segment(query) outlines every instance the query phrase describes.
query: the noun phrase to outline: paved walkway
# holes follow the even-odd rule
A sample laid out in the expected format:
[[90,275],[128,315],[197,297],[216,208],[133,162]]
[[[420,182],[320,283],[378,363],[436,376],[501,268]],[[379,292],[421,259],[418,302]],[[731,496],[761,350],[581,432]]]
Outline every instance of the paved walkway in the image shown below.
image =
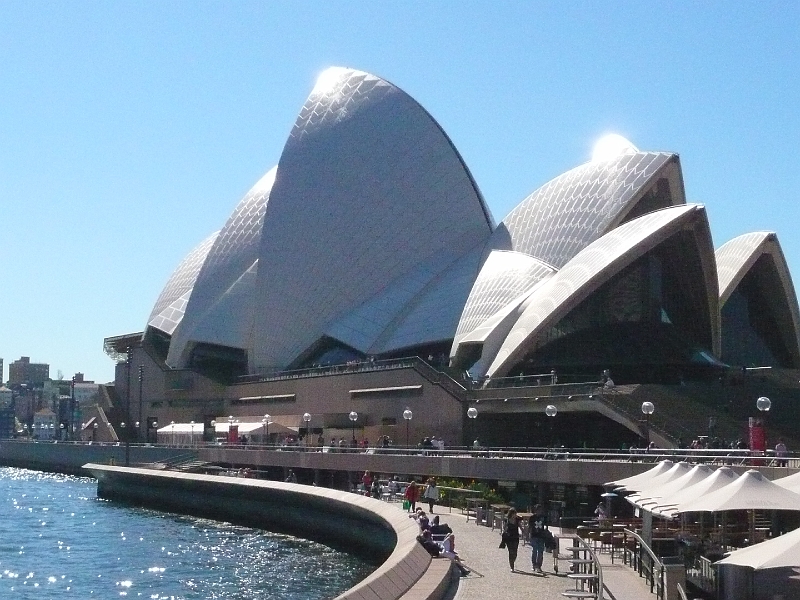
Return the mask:
[[[500,531],[475,524],[474,520],[469,521],[455,508],[451,514],[443,507],[439,513],[441,522],[449,524],[456,536],[456,550],[466,565],[474,572],[460,579],[459,587],[452,600],[484,600],[494,598],[513,600],[534,598],[538,600],[564,600],[562,592],[575,587],[564,571],[565,563],[561,562],[560,572],[557,576],[553,570],[553,561],[551,553],[546,553],[543,566],[545,576],[534,575],[531,566],[531,547],[520,544],[515,573],[510,571],[506,550],[499,549]],[[656,600],[643,580],[633,571],[617,562],[612,566],[608,554],[601,554],[605,585],[611,593],[605,592],[604,598],[612,600]],[[556,533],[558,528],[551,528]]]

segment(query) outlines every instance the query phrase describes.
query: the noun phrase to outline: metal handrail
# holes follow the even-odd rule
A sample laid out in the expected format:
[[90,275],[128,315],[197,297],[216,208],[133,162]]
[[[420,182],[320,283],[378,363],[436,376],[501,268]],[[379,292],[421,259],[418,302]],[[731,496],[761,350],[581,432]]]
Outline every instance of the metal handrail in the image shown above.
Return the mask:
[[[662,599],[665,597],[664,582],[664,566],[658,557],[640,535],[625,527],[623,530],[625,536],[630,535],[638,542],[640,550],[644,550],[650,559],[650,570],[649,574],[650,592],[655,593],[657,598]],[[627,564],[629,564],[641,574],[643,573],[641,556],[637,557],[631,550],[631,559],[630,564],[626,562],[629,551],[627,547],[626,540],[623,540],[623,561]],[[638,569],[633,564],[633,558],[638,558]],[[645,570],[645,578],[648,579],[648,574]]]
[[[597,575],[597,595],[596,600],[603,600],[603,596],[604,586],[603,581],[602,566],[597,555],[589,544],[587,544],[585,540],[576,534],[572,534],[568,535],[558,535],[559,539],[571,539],[574,545],[576,541],[582,547],[581,550],[586,551],[592,560],[592,565]],[[560,548],[557,546],[554,552],[554,556],[560,552]]]
[[[537,460],[625,462],[655,463],[665,459],[695,463],[704,463],[720,465],[757,466],[764,464],[777,468],[800,468],[800,452],[790,452],[786,464],[776,467],[773,450],[769,449],[764,453],[743,449],[658,449],[649,451],[644,449],[633,452],[627,450],[588,448],[494,447],[450,446],[444,450],[416,447],[394,446],[374,448],[344,448],[310,445],[281,445],[250,442],[246,444],[236,444],[225,442],[201,442],[159,443],[130,441],[130,447],[159,447],[182,448],[193,451],[205,448],[219,448],[254,451],[273,451],[302,453],[313,452],[325,452],[359,454],[375,454],[438,457]],[[118,446],[125,443],[117,441],[108,442],[71,440],[37,440],[20,437],[2,440],[7,443],[51,443],[77,445]]]

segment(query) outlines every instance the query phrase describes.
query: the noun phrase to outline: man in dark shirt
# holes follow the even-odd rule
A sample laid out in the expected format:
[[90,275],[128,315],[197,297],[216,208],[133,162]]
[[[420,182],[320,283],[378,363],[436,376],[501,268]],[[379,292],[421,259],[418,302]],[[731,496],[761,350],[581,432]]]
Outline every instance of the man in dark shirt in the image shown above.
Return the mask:
[[546,541],[549,535],[549,529],[547,524],[547,520],[541,505],[536,505],[533,510],[533,514],[529,519],[529,528],[530,542],[532,549],[532,565],[534,573],[543,575],[542,567]]

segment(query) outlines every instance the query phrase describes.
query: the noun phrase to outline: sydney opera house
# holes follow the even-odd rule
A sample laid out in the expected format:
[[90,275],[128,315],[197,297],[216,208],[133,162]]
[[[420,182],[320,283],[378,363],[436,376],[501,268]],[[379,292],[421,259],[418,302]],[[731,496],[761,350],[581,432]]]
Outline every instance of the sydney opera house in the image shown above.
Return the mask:
[[[800,369],[800,313],[791,277],[775,232],[748,232],[715,248],[704,206],[687,202],[678,154],[639,150],[621,138],[613,139],[589,161],[539,186],[497,224],[461,155],[433,117],[411,97],[381,77],[338,67],[324,72],[300,111],[278,161],[244,197],[224,224],[190,251],[163,288],[141,332],[106,338],[106,351],[118,362],[114,398],[120,417],[154,430],[166,423],[210,423],[230,416],[255,423],[269,412],[272,428],[335,437],[354,429],[373,440],[386,434],[399,442],[438,434],[454,445],[479,434],[489,444],[537,445],[545,440],[544,404],[553,404],[585,444],[589,424],[605,438],[588,440],[601,445],[642,436],[637,404],[654,399],[653,425],[664,445],[693,432],[673,414],[694,402],[682,389],[717,399],[696,414],[718,414],[719,424],[741,420],[731,402],[749,404],[756,387],[776,384],[770,377]],[[468,406],[479,408],[478,419],[466,419]]]

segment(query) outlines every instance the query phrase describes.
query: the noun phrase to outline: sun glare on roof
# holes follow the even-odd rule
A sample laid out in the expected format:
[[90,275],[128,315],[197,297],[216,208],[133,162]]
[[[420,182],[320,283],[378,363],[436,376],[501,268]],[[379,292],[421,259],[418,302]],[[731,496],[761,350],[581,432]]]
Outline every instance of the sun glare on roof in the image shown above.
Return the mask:
[[329,92],[341,78],[342,74],[348,70],[340,67],[331,67],[322,72],[319,76],[313,89],[312,93],[323,94]]
[[620,155],[628,153],[638,152],[638,149],[627,139],[617,134],[608,134],[603,137],[595,144],[592,155],[592,162],[606,161],[614,158]]

